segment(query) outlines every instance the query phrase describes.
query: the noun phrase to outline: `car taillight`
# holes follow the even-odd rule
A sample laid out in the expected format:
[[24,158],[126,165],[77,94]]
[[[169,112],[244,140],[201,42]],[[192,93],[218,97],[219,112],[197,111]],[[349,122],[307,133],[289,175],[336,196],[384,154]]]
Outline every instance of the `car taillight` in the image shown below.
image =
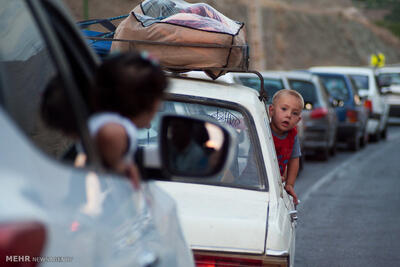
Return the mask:
[[243,258],[235,258],[219,256],[211,256],[199,255],[195,255],[195,259],[196,265],[198,267],[226,267],[253,266],[263,266],[262,264],[262,260],[249,259]]
[[310,117],[313,119],[317,119],[325,117],[328,113],[328,109],[327,108],[319,107],[321,108],[316,108],[311,111]]
[[371,113],[372,113],[372,101],[370,100],[365,100],[364,105],[365,108]]
[[288,257],[274,257],[263,255],[255,256],[257,255],[245,255],[232,253],[204,252],[196,252],[195,250],[194,255],[196,267],[241,267],[245,266],[252,267],[273,267],[271,266],[280,267],[287,267],[288,263]]
[[358,115],[357,111],[353,110],[347,110],[346,114],[347,120],[348,122],[352,122],[353,123],[358,121]]
[[40,256],[45,244],[46,236],[46,232],[45,228],[41,223],[35,222],[20,222],[16,223],[12,223],[0,224],[0,266],[10,266],[29,267],[33,267],[37,265],[36,257]]

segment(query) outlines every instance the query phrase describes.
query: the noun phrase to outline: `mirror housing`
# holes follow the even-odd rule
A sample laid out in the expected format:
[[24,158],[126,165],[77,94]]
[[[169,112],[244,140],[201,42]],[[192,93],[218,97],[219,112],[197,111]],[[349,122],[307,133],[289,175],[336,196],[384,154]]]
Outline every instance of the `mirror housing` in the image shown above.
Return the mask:
[[161,149],[160,154],[163,171],[168,177],[172,176],[185,177],[211,177],[217,175],[225,169],[230,163],[233,157],[233,147],[235,136],[229,128],[223,126],[210,118],[200,118],[175,115],[165,115],[161,121],[160,147]]

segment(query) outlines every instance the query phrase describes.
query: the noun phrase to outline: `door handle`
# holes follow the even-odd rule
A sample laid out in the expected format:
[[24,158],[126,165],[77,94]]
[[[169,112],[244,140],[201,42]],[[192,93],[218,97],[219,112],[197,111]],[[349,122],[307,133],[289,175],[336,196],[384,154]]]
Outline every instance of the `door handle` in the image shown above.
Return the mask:
[[289,215],[291,219],[291,222],[297,221],[298,217],[297,214],[297,210],[293,210],[289,212]]

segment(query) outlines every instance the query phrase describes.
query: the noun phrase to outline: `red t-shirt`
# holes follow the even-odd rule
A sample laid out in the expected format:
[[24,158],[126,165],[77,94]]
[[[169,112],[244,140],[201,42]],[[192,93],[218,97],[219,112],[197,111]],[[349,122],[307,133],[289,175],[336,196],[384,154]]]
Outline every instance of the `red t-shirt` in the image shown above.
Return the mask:
[[293,148],[295,142],[295,138],[297,134],[297,130],[296,127],[288,131],[286,138],[282,139],[279,138],[274,135],[273,134],[273,138],[277,155],[278,162],[281,175],[283,175],[285,171],[287,165],[292,154]]

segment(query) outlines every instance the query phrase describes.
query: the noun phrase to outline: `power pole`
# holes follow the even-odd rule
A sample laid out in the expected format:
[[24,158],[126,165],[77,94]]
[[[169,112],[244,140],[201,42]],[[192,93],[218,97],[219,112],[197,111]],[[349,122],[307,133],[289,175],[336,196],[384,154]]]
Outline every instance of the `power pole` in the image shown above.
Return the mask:
[[258,70],[264,70],[266,67],[264,47],[263,41],[262,22],[262,5],[260,5],[260,0],[247,0],[249,25],[250,39],[249,38],[250,50],[250,64],[251,68]]

